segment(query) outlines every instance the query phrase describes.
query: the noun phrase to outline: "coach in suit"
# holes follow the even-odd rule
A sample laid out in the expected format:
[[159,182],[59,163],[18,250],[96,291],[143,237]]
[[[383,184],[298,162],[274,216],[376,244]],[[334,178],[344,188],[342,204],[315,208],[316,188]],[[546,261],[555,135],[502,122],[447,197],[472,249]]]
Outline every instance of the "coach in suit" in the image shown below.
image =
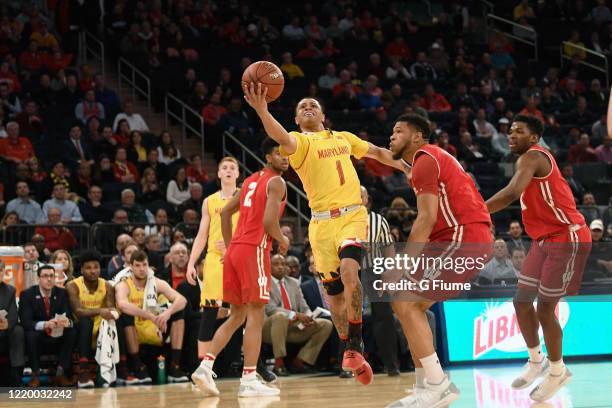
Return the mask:
[[3,283],[5,269],[5,265],[0,259],[0,310],[6,312],[6,316],[0,315],[0,355],[7,355],[10,362],[10,375],[0,371],[0,386],[14,386],[21,385],[17,381],[21,379],[24,363],[24,334],[23,329],[18,322],[18,314],[16,300],[16,292],[14,287]]
[[329,320],[310,317],[310,310],[304,298],[297,280],[287,277],[288,271],[284,255],[276,254],[271,259],[272,282],[269,303],[265,306],[266,318],[263,328],[263,341],[272,344],[275,361],[274,372],[280,376],[288,376],[283,359],[287,354],[286,349],[286,343],[305,343],[294,360],[293,365],[294,372],[305,372],[309,370],[309,366],[314,366],[321,349],[332,331],[332,324]]
[[[54,386],[72,386],[73,382],[69,376],[72,364],[71,357],[76,337],[72,315],[66,290],[55,286],[55,271],[52,265],[41,265],[38,269],[39,285],[34,285],[20,294],[19,314],[25,332],[26,348],[32,372],[32,377],[28,386],[35,387],[39,386],[40,357],[43,351],[49,354],[57,354],[58,364]],[[55,317],[63,314],[63,317]]]
[[80,163],[85,162],[93,163],[91,151],[88,145],[82,140],[81,135],[82,131],[79,125],[76,124],[71,127],[69,134],[69,138],[62,144],[61,157],[65,164],[69,166],[70,170],[75,173]]

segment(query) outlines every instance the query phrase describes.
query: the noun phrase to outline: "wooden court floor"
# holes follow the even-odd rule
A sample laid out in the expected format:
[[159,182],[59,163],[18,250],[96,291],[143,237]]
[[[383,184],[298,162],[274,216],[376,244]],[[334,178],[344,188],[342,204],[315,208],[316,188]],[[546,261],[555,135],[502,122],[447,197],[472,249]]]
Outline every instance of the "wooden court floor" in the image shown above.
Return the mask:
[[[281,392],[280,397],[238,399],[236,395],[239,383],[237,379],[221,380],[217,382],[221,395],[217,397],[205,397],[190,384],[172,384],[160,386],[145,386],[82,390],[77,390],[75,402],[36,402],[32,401],[0,402],[0,408],[50,408],[59,407],[108,408],[267,408],[362,408],[384,407],[391,402],[407,395],[414,382],[414,373],[403,373],[398,377],[389,377],[385,375],[376,375],[373,384],[365,387],[350,379],[341,379],[335,376],[317,377],[306,377],[296,376],[280,379],[277,385]],[[455,368],[449,370],[452,381],[460,388],[461,397],[451,408],[612,408],[612,361],[596,363],[571,363],[567,365],[574,375],[573,381],[547,403],[535,404],[529,398],[529,390],[515,391],[509,386],[521,369],[520,364]]]

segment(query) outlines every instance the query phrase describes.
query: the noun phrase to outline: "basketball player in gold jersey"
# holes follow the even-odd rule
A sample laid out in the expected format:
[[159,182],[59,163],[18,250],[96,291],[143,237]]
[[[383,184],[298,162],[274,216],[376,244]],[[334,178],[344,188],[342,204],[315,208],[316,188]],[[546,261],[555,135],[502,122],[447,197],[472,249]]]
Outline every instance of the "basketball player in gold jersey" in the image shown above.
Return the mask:
[[383,163],[403,170],[402,162],[393,160],[391,151],[374,146],[349,132],[333,131],[324,127],[325,116],[320,102],[312,98],[304,98],[298,103],[295,113],[295,121],[300,131],[287,132],[268,111],[266,99],[267,87],[252,83],[243,87],[246,100],[259,116],[268,135],[279,143],[281,153],[289,158],[289,162],[300,178],[308,198],[312,214],[309,230],[309,237],[317,269],[329,298],[332,317],[340,338],[346,346],[341,367],[347,371],[352,371],[358,381],[365,385],[370,384],[373,378],[372,369],[363,356],[362,329],[362,287],[358,276],[362,253],[361,242],[367,239],[368,213],[361,200],[360,182],[350,157],[371,157]]
[[[206,256],[203,265],[203,282],[200,305],[203,309],[198,338],[198,356],[202,359],[206,355],[214,334],[217,315],[223,296],[223,266],[222,259],[226,250],[221,230],[221,211],[227,203],[235,194],[237,190],[237,180],[239,176],[239,168],[237,160],[232,157],[225,157],[219,163],[217,175],[221,182],[221,189],[204,200],[202,206],[202,215],[198,232],[193,244],[192,250],[187,268],[187,280],[191,285],[196,285],[196,274],[195,265],[205,247],[207,246]],[[233,230],[237,226],[238,212],[233,215],[232,220]]]
[[[92,346],[97,338],[101,319],[115,320],[120,316],[115,308],[114,290],[110,283],[100,277],[100,264],[101,258],[100,254],[94,251],[84,251],[79,256],[81,267],[81,276],[67,283],[66,288],[72,310],[76,318],[79,335],[80,372],[78,383],[78,388],[94,388],[94,381],[89,377],[88,368],[89,360],[91,356]],[[121,363],[125,369],[125,359]]]

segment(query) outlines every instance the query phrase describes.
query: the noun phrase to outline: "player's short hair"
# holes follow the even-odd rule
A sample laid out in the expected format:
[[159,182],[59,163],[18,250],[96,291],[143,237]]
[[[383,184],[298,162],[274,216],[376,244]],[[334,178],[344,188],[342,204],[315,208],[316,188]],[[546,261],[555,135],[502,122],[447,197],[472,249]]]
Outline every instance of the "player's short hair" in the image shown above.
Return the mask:
[[133,253],[132,254],[130,258],[130,264],[134,263],[135,261],[139,262],[143,262],[148,260],[148,257],[146,252],[141,250],[138,250]]
[[99,252],[94,250],[85,250],[87,251],[83,251],[79,256],[79,259],[81,267],[85,265],[85,263],[90,262],[94,262],[101,263],[101,256]]
[[430,137],[430,129],[428,120],[422,116],[417,114],[402,114],[397,118],[396,122],[404,122],[413,127],[418,131],[422,133],[424,139],[428,140]]
[[225,156],[219,161],[218,168],[220,168],[223,162],[231,162],[235,164],[235,165],[239,167],[239,163],[238,163],[237,159],[231,156]]
[[37,276],[40,277],[42,271],[45,270],[51,270],[54,272],[55,272],[55,268],[50,264],[42,264],[44,265],[40,265],[37,270]]
[[521,122],[526,124],[530,132],[536,134],[539,139],[542,135],[543,131],[543,126],[539,119],[534,116],[530,115],[523,115],[521,114],[514,117],[513,122]]
[[273,139],[268,137],[262,142],[261,147],[262,152],[264,155],[272,154],[273,150],[279,146],[279,145],[280,144]]
[[317,102],[321,108],[322,113],[325,113],[325,106],[322,100],[316,97],[312,97],[308,96],[307,97],[301,98],[296,105],[295,108],[294,112],[297,113],[297,111],[299,104],[302,100],[308,99],[312,99],[316,101],[318,101]]

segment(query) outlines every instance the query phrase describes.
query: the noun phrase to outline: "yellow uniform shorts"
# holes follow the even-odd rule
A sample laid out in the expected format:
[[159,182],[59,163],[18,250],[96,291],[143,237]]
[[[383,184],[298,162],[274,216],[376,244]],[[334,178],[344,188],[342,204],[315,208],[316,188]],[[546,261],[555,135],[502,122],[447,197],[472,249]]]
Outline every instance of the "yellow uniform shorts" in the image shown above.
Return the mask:
[[201,293],[200,306],[203,307],[215,306],[217,300],[223,299],[223,264],[221,261],[221,255],[213,252],[214,253],[208,253],[203,263],[203,285]]
[[365,206],[336,218],[321,220],[316,220],[312,219],[309,225],[309,238],[313,253],[316,269],[323,282],[335,280],[340,277],[338,270],[340,264],[339,251],[345,246],[355,242],[362,242],[367,239],[368,219],[368,214]]
[[144,344],[156,346],[162,346],[162,339],[159,332],[157,327],[152,321],[143,319],[136,317],[134,320],[134,325],[136,329],[137,333],[138,339],[139,344]]

